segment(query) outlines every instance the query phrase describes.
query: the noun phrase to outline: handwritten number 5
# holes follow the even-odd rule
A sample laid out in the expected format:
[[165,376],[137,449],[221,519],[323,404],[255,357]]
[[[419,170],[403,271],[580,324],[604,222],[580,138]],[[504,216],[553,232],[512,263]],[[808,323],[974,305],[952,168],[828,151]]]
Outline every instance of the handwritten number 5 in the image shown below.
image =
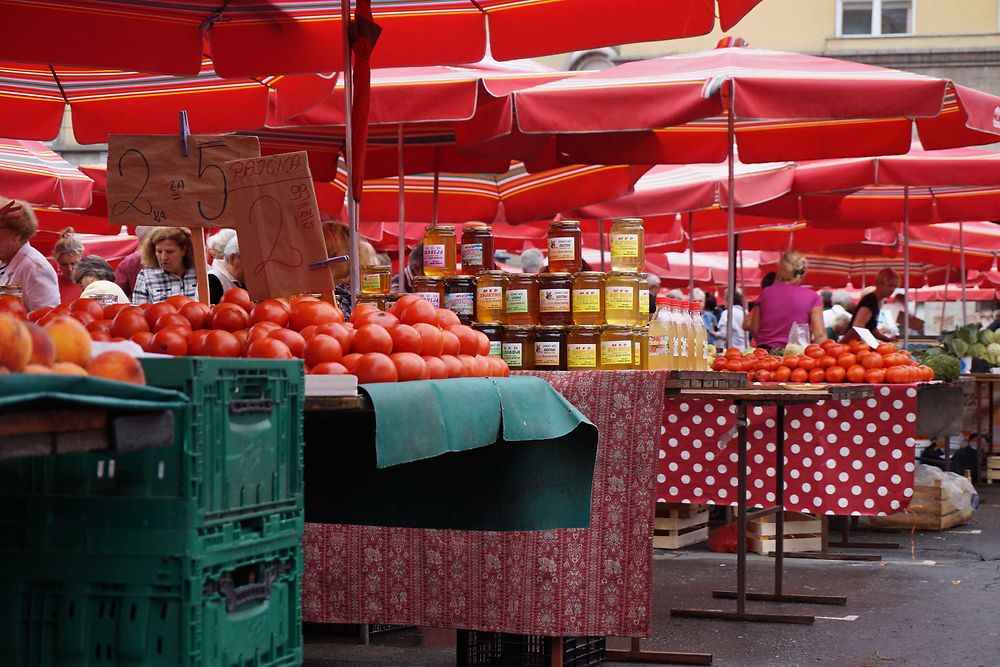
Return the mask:
[[142,185],[130,201],[125,199],[117,201],[112,207],[112,212],[116,215],[124,215],[129,209],[133,209],[142,215],[152,215],[152,203],[148,200],[144,200],[146,205],[146,211],[135,205],[135,203],[138,199],[149,182],[150,176],[150,169],[149,164],[143,153],[136,149],[132,148],[125,151],[119,158],[117,167],[119,176],[124,176],[123,162],[130,153],[137,155],[142,162],[143,167],[145,171],[144,178]]
[[205,213],[201,200],[198,201],[198,211],[202,218],[206,220],[216,220],[222,215],[226,208],[228,200],[228,183],[223,169],[218,164],[204,164],[204,149],[224,145],[219,142],[213,142],[198,145],[198,179],[203,178],[209,169],[216,169],[222,182],[222,202],[220,208],[214,215],[210,216]]

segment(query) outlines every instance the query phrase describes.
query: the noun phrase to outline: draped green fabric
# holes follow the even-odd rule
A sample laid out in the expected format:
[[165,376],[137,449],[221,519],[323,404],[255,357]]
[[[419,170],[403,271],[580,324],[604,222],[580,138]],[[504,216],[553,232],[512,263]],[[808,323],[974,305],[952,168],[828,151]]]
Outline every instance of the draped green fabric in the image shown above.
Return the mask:
[[189,402],[186,396],[176,391],[107,380],[89,376],[12,374],[0,377],[0,412],[36,409],[98,408],[107,410],[143,412],[185,408]]

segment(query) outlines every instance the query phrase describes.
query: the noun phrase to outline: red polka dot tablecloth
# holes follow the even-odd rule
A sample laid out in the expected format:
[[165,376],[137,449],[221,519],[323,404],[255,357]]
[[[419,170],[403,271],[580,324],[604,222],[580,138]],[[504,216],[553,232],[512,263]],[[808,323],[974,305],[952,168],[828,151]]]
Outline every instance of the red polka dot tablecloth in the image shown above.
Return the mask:
[[[876,385],[874,398],[849,401],[822,401],[815,404],[788,406],[785,410],[785,507],[791,511],[849,515],[879,515],[895,513],[906,508],[912,496],[917,392],[915,385]],[[668,398],[665,405],[657,475],[657,501],[721,504],[737,503],[737,446],[734,405],[730,401]],[[750,505],[771,505],[775,502],[776,407],[748,407],[748,501]]]

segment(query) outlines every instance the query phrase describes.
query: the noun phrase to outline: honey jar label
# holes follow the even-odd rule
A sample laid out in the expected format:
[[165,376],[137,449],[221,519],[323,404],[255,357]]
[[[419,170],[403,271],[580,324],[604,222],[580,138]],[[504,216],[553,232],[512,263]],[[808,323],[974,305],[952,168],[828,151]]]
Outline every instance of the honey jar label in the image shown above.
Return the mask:
[[423,257],[424,267],[440,268],[444,268],[446,259],[445,245],[441,244],[425,244],[423,250]]
[[554,237],[548,239],[548,251],[549,261],[573,261],[575,258],[575,239],[572,237]]
[[367,274],[362,277],[362,292],[375,293],[381,292],[381,276],[378,274]]
[[634,303],[634,289],[630,286],[607,286],[605,292],[605,298],[606,310],[621,310],[632,311]]
[[560,344],[555,341],[539,341],[535,343],[535,360],[536,366],[557,366],[560,364],[559,353]]
[[521,367],[523,364],[523,343],[502,343],[501,354],[503,360],[511,367]]
[[611,253],[613,257],[624,257],[637,258],[639,255],[639,234],[630,234],[612,233],[610,236]]
[[640,361],[641,357],[641,343],[637,340],[633,342],[633,365],[636,365]]
[[639,295],[638,299],[639,301],[638,306],[639,312],[649,314],[649,297],[650,293],[649,289],[639,289]]
[[481,310],[500,311],[504,309],[503,296],[503,288],[499,286],[493,287],[483,287],[477,288],[476,299]]
[[600,289],[578,289],[573,291],[572,296],[572,306],[574,312],[600,312]]
[[491,340],[489,346],[489,356],[498,357],[502,358],[502,341],[497,341]]
[[470,243],[461,245],[461,261],[464,266],[483,266],[483,245],[480,243]]
[[529,313],[528,298],[528,290],[524,289],[508,290],[506,293],[506,313]]
[[592,369],[597,367],[597,348],[596,344],[590,343],[576,343],[567,345],[567,367],[572,368]]
[[611,365],[632,365],[633,344],[631,340],[601,341],[601,360],[602,366]]
[[439,308],[441,306],[440,299],[440,294],[436,292],[416,292],[415,295],[431,303],[435,308]]
[[570,312],[570,289],[541,289],[539,292],[539,311],[548,313],[551,312]]
[[470,291],[469,293],[449,293],[445,295],[445,308],[459,315],[463,315],[472,316],[474,311],[474,304],[473,295]]

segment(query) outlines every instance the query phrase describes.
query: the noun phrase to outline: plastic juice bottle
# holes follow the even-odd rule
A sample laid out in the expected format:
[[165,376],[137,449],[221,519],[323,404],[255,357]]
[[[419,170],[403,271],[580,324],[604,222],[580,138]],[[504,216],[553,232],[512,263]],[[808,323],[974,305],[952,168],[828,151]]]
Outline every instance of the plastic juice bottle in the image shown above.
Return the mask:
[[677,324],[679,348],[678,353],[678,366],[679,370],[694,370],[691,358],[691,348],[693,341],[693,332],[690,321],[686,314],[686,305],[683,300],[674,300],[674,311]]
[[673,354],[673,338],[672,333],[673,327],[670,319],[669,304],[669,299],[665,297],[657,297],[656,303],[657,309],[649,323],[647,349],[647,368],[651,370],[665,369],[670,370],[676,370],[676,360]]
[[688,312],[693,334],[693,343],[691,347],[691,361],[693,370],[707,370],[704,363],[705,351],[705,346],[707,335],[707,331],[702,314],[702,307],[698,304],[693,302],[688,305]]

